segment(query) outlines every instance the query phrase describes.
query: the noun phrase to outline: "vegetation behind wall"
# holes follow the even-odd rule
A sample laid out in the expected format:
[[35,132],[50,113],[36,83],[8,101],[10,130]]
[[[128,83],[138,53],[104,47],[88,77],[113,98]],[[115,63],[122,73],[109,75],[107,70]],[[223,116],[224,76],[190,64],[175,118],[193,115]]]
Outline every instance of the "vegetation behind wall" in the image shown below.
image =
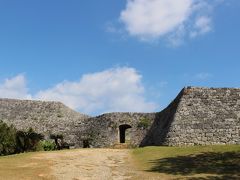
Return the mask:
[[17,131],[15,127],[13,125],[9,126],[5,123],[1,121],[0,122],[0,155],[10,155],[10,154],[26,152],[32,151],[36,151],[40,141],[41,140],[45,137],[42,135],[37,133],[31,128],[30,127],[28,131]]

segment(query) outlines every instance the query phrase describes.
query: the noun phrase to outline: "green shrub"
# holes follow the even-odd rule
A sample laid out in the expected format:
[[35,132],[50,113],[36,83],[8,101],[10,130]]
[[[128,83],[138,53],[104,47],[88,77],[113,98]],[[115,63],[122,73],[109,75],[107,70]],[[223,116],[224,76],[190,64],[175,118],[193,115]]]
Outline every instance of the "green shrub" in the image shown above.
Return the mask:
[[0,155],[8,155],[12,154],[17,153],[32,151],[36,151],[39,143],[39,141],[43,139],[43,135],[37,133],[31,128],[27,131],[17,131],[14,127],[13,125],[9,126],[5,123],[1,121],[0,122]]
[[52,141],[46,140],[42,140],[41,142],[40,140],[40,145],[44,151],[52,151],[56,149],[56,146],[54,142]]
[[16,144],[17,142],[16,152],[20,153],[23,152],[36,151],[40,140],[43,140],[44,136],[41,134],[37,133],[31,128],[29,128],[29,130],[25,132],[26,131],[17,131],[16,134]]
[[145,117],[144,117],[140,118],[140,119],[138,123],[138,128],[140,128],[147,129],[151,124],[151,120]]
[[5,123],[1,121],[0,122],[0,155],[7,155],[15,153],[16,149],[16,130],[13,126],[9,126]]
[[69,146],[65,141],[64,143],[64,138],[62,134],[51,134],[50,137],[50,139],[53,139],[55,143],[56,146],[55,146],[57,150],[66,149],[70,148],[69,147]]

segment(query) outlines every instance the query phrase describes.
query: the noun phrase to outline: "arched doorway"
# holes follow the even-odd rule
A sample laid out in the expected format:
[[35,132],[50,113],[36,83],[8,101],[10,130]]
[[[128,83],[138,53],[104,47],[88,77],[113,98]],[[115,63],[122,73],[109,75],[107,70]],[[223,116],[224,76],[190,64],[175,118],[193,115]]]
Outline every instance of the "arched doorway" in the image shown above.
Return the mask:
[[133,127],[131,127],[131,126],[127,124],[122,124],[124,125],[120,125],[119,128],[120,142],[121,143],[125,143],[126,141],[126,130]]

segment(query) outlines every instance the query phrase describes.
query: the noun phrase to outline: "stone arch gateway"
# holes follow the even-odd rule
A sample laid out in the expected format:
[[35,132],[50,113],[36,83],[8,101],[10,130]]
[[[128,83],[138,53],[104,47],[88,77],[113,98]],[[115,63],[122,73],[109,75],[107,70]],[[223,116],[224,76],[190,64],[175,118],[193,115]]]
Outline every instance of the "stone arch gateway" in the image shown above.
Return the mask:
[[131,128],[133,127],[127,124],[122,124],[124,125],[120,125],[119,128],[119,142],[122,143],[126,143],[126,130]]
[[119,112],[107,113],[97,116],[92,117],[75,111],[58,102],[32,101],[26,100],[0,99],[0,119],[10,125],[14,125],[18,130],[27,130],[30,126],[37,132],[43,134],[47,139],[52,134],[62,134],[65,142],[71,144],[76,148],[85,146],[98,147],[114,147],[120,143],[129,142],[129,147],[162,145],[167,146],[183,146],[202,145],[225,144],[240,144],[240,88],[213,88],[191,87],[185,87],[178,95],[166,108],[158,112],[146,113]]

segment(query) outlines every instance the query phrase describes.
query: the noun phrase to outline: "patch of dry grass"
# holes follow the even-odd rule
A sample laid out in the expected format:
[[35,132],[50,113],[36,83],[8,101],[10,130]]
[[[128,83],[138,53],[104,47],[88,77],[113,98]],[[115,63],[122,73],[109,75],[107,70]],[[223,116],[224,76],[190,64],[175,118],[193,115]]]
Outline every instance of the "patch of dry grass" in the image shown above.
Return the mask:
[[52,162],[48,160],[44,159],[35,158],[36,154],[37,155],[41,153],[23,153],[25,154],[20,154],[8,156],[0,157],[0,179],[3,180],[30,180],[51,179],[55,179],[49,175],[51,171],[50,167],[51,167]]
[[132,150],[98,149],[85,149],[45,152],[28,153],[2,157],[0,157],[0,180],[41,180],[39,179],[50,180],[59,178],[62,179],[73,179],[77,177],[81,179],[87,178],[91,180],[93,176],[97,179],[104,177],[110,177],[113,175],[117,178],[123,179],[127,177],[134,180],[142,179],[153,180],[188,179],[195,180],[199,179],[208,180],[240,179],[240,146],[234,145],[236,146],[206,146],[184,147],[153,147],[139,148]]

